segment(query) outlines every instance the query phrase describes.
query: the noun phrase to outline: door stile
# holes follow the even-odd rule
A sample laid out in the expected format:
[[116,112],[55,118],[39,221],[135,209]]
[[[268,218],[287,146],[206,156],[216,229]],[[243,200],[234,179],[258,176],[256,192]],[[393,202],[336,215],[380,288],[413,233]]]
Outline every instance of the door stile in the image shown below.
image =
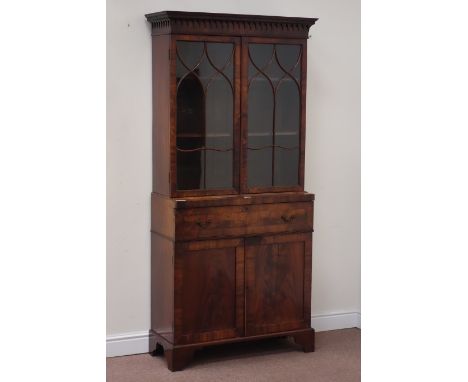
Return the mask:
[[240,66],[241,70],[240,77],[241,81],[240,92],[241,114],[240,123],[241,136],[240,153],[240,189],[241,193],[248,193],[247,184],[247,142],[248,138],[247,123],[248,111],[247,109],[248,95],[248,41],[247,37],[241,37],[241,64]]
[[245,263],[244,259],[244,242],[240,246],[236,247],[236,312],[236,326],[237,336],[241,337],[245,335],[245,280],[244,267]]

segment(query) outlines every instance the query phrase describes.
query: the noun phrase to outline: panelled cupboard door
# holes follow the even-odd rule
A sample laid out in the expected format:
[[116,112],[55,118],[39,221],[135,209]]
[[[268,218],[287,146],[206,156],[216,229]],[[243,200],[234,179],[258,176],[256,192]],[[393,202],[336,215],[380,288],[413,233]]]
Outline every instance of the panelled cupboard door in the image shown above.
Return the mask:
[[213,240],[176,243],[174,266],[174,302],[175,308],[174,323],[175,341],[176,345],[217,340],[236,337],[244,335],[244,252],[243,239],[233,239],[231,240]]
[[245,298],[246,322],[246,335],[257,335],[306,328],[310,327],[311,272],[311,234],[289,234],[245,239],[245,270],[246,294]]
[[242,165],[242,192],[253,193],[279,191],[303,191],[303,177],[305,142],[305,106],[306,84],[306,44],[305,40],[246,37],[242,39],[242,81],[241,85],[242,113],[242,140],[243,144]]
[[235,194],[239,192],[240,112],[240,38],[224,36],[199,36],[173,35],[172,40],[172,65],[175,75],[173,79],[173,99],[174,105],[172,119],[175,123],[173,139],[174,151],[172,162],[172,189],[177,196],[187,196],[225,194]]

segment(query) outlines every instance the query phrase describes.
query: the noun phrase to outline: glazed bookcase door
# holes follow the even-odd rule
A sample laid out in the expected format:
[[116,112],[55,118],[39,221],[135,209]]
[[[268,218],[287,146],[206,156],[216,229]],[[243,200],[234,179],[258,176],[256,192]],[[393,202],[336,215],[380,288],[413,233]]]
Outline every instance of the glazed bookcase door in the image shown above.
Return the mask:
[[235,37],[191,36],[177,36],[173,37],[172,53],[172,62],[175,73],[173,77],[173,98],[175,107],[173,107],[173,135],[172,176],[171,183],[173,194],[177,196],[187,196],[229,194],[239,193],[240,109],[240,39]]
[[303,40],[255,38],[242,39],[242,182],[242,191],[252,193],[283,191],[303,191],[305,135],[306,44]]
[[246,335],[258,335],[305,328],[310,327],[311,281],[311,234],[287,234],[285,235],[265,236],[258,238],[246,238],[245,243],[245,271],[246,293],[245,297],[246,305]]
[[174,266],[174,305],[175,311],[174,322],[175,344],[185,344],[210,341],[244,336],[244,252],[243,239],[229,239],[227,240],[213,240],[176,243]]

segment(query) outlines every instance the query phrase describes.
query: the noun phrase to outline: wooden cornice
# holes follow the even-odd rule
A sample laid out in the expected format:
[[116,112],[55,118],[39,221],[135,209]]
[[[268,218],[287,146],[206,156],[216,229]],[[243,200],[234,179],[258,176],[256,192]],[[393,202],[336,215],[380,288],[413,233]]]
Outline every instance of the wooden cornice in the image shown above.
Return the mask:
[[308,38],[308,34],[309,28],[319,19],[315,18],[288,17],[211,13],[168,11],[164,11],[145,15],[147,19],[152,25],[152,35],[173,34],[228,35],[251,36],[277,37],[294,38]]

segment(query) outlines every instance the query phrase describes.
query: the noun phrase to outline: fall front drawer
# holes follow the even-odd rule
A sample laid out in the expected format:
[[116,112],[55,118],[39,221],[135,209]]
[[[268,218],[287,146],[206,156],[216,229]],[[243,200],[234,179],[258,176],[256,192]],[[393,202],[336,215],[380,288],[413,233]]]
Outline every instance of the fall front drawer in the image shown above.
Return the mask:
[[287,232],[298,232],[313,231],[313,205],[309,202],[300,202],[298,203],[278,203],[215,207],[179,209],[175,211],[175,240],[196,240],[220,237],[232,237],[282,233]]
[[246,195],[180,199],[166,197],[153,192],[152,198],[151,231],[171,240],[180,241],[211,239],[226,237],[232,238],[246,236],[254,236],[266,234],[305,232],[313,231],[313,207],[314,195],[306,193],[282,193],[258,195]]

